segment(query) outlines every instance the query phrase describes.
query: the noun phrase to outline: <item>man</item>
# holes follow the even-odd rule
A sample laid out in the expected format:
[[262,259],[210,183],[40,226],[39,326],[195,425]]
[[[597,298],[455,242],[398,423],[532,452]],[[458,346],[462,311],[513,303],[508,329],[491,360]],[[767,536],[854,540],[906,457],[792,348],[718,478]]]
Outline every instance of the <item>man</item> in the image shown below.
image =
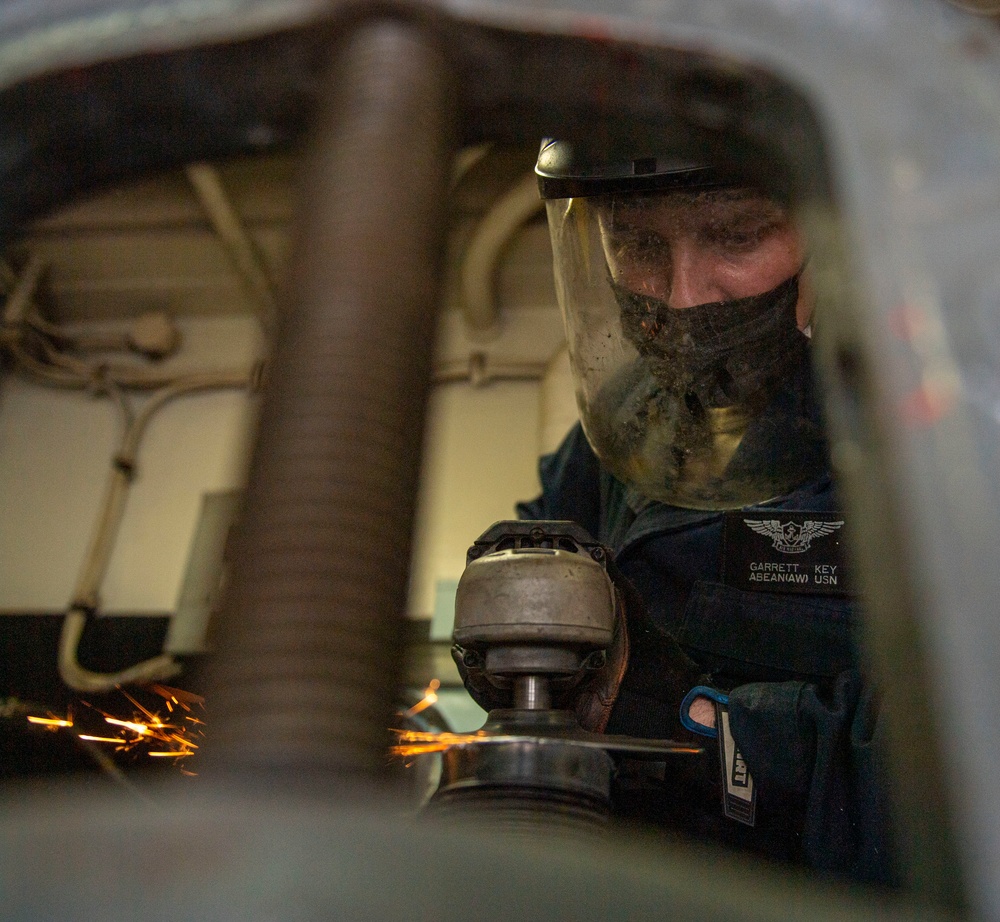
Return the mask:
[[722,734],[723,756],[709,743],[705,759],[668,762],[657,774],[623,771],[616,802],[621,814],[858,880],[892,882],[884,788],[875,751],[876,707],[859,671],[853,639],[855,604],[845,590],[839,543],[847,523],[835,496],[809,359],[814,306],[805,242],[782,195],[733,184],[714,170],[645,157],[619,163],[588,163],[569,145],[552,141],[544,143],[536,169],[548,212],[558,295],[563,309],[581,419],[558,450],[541,461],[542,496],[518,507],[523,518],[575,520],[614,551],[618,592],[626,600],[622,637],[601,680],[576,703],[590,728],[649,737]]

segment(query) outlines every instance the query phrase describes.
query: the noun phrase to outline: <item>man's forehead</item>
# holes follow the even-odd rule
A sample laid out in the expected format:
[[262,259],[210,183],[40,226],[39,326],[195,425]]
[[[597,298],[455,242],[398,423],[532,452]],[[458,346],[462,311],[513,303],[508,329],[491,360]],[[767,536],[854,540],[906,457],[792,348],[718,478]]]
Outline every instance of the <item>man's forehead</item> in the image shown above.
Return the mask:
[[606,219],[619,220],[633,220],[654,219],[661,216],[691,217],[700,213],[718,218],[728,217],[735,220],[750,217],[762,217],[775,218],[787,215],[787,208],[758,190],[750,187],[728,187],[723,189],[701,190],[679,190],[661,193],[628,195],[624,194],[602,197],[596,202],[599,213]]

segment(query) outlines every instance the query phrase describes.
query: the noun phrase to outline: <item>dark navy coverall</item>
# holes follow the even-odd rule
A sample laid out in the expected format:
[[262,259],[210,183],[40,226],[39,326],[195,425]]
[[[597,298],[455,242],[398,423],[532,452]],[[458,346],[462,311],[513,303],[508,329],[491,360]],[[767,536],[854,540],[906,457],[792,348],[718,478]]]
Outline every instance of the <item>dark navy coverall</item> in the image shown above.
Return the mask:
[[[757,787],[757,824],[752,828],[722,815],[718,753],[709,739],[703,758],[677,757],[638,785],[618,791],[616,812],[705,840],[711,840],[856,880],[893,884],[885,787],[878,754],[877,701],[862,681],[854,639],[855,603],[844,597],[748,591],[723,584],[720,576],[723,514],[683,509],[638,499],[601,467],[578,423],[557,451],[540,459],[542,496],[517,506],[521,518],[574,520],[615,552],[618,569],[635,585],[648,611],[628,613],[631,659],[606,731],[646,737],[678,737],[678,690],[664,679],[673,666],[662,639],[668,633],[709,677],[711,686],[728,693],[732,731]],[[787,510],[838,511],[831,483],[827,477],[765,506]]]

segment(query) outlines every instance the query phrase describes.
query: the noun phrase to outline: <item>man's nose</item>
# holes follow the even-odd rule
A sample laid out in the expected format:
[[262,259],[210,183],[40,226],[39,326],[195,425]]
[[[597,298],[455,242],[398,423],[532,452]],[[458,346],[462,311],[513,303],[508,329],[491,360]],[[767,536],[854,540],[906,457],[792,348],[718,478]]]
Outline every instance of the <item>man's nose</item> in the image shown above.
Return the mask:
[[672,242],[671,250],[668,306],[673,309],[683,309],[724,299],[716,277],[716,273],[718,258],[710,251],[693,240],[681,238]]

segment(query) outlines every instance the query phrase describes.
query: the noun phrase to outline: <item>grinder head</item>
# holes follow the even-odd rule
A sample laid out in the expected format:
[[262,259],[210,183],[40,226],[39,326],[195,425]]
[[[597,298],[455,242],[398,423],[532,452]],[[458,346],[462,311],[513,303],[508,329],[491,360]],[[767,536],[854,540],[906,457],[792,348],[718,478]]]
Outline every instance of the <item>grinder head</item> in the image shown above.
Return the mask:
[[615,590],[605,568],[605,551],[580,527],[568,522],[498,522],[470,549],[470,559],[457,588],[454,640],[494,686],[507,689],[522,676],[544,677],[557,691],[576,684],[585,673],[604,662],[604,653],[613,640],[615,613]]

